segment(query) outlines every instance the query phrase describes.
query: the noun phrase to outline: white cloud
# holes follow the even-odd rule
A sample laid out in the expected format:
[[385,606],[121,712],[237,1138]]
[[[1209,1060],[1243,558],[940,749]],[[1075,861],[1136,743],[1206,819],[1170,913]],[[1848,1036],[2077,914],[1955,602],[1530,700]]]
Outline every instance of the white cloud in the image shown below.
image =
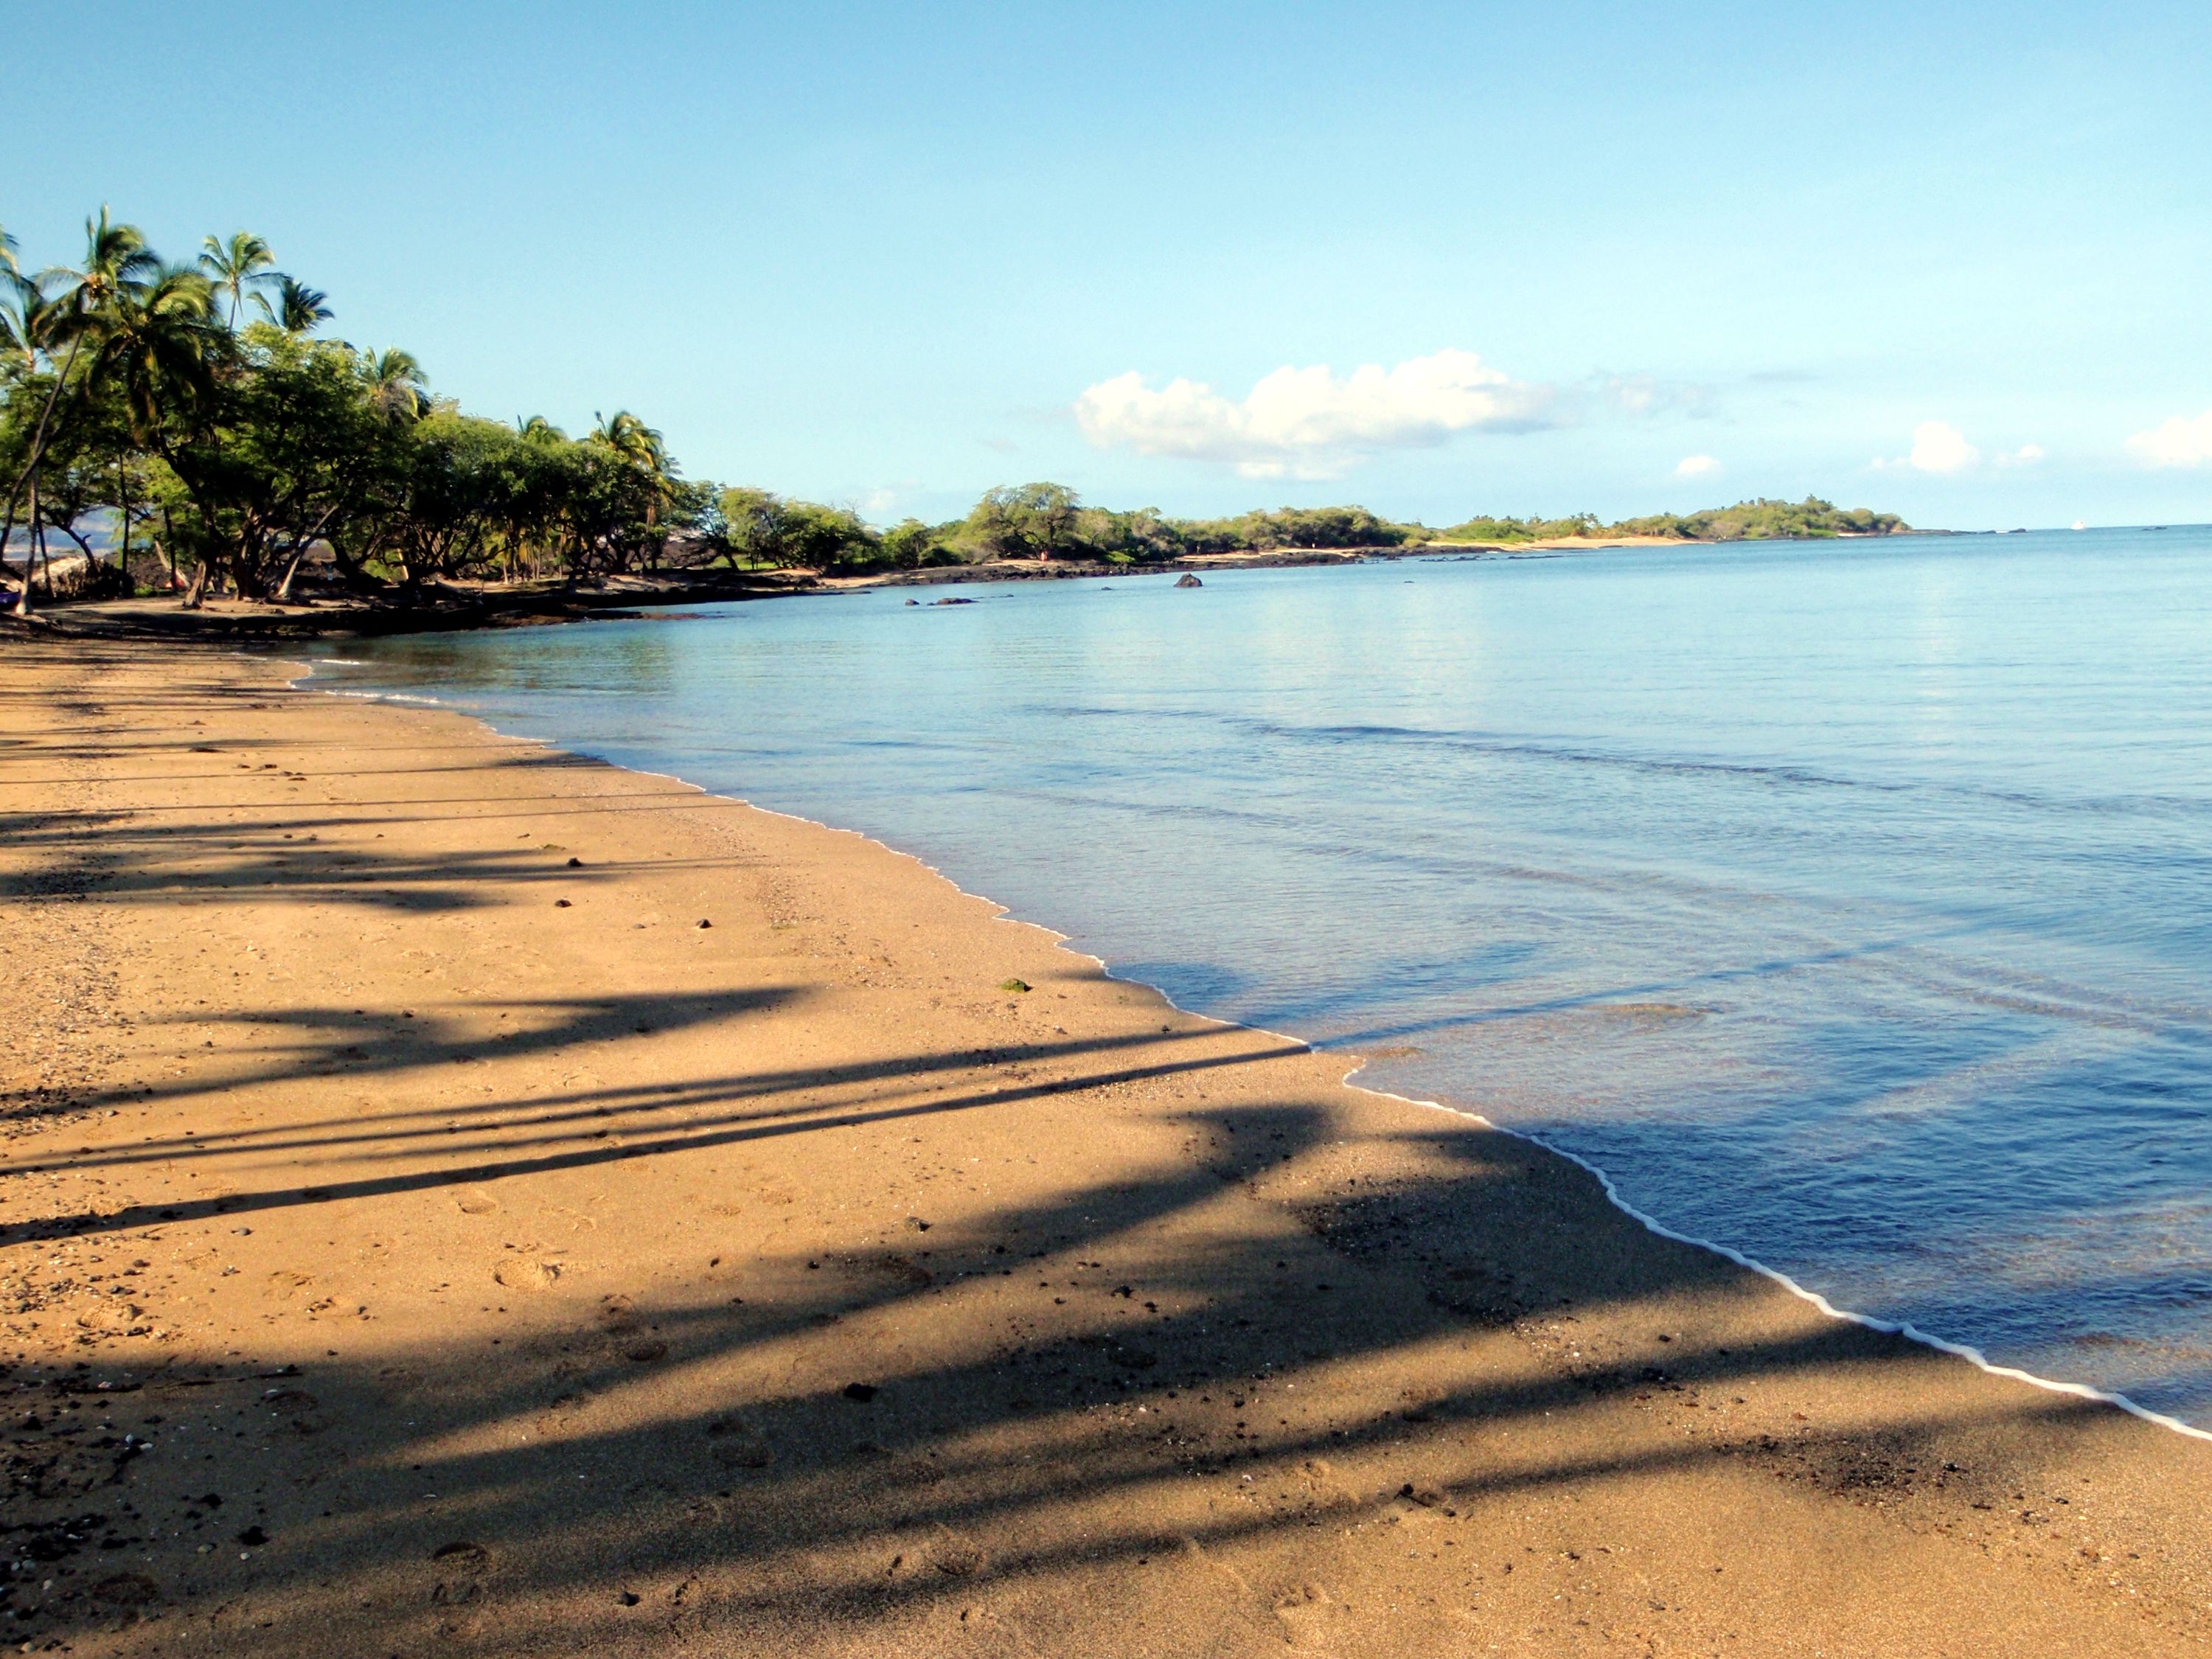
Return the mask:
[[1089,386],[1075,401],[1074,414],[1085,438],[1096,447],[1231,464],[1247,476],[1328,477],[1362,454],[1388,448],[1430,447],[1468,429],[1528,430],[1548,424],[1551,388],[1514,380],[1468,350],[1447,349],[1391,368],[1365,364],[1341,380],[1326,366],[1279,368],[1261,380],[1241,402],[1232,402],[1204,384],[1180,377],[1155,391],[1134,371]]
[[2046,452],[2038,444],[2030,441],[2010,452],[1999,451],[1992,456],[1993,463],[2000,468],[2027,466],[2036,465],[2045,459]]
[[1873,464],[1879,469],[1906,468],[1934,474],[1954,474],[1973,467],[1980,459],[1980,452],[1955,428],[1942,421],[1928,420],[1915,428],[1913,446],[1906,457],[1887,460],[1878,459]]
[[1721,465],[1717,459],[1709,454],[1694,454],[1685,458],[1679,463],[1674,470],[1678,477],[1686,479],[1701,478],[1714,476],[1721,471]]
[[2212,410],[2194,418],[2172,416],[2155,428],[2134,434],[2126,441],[2149,465],[2159,467],[2195,467],[2212,462]]

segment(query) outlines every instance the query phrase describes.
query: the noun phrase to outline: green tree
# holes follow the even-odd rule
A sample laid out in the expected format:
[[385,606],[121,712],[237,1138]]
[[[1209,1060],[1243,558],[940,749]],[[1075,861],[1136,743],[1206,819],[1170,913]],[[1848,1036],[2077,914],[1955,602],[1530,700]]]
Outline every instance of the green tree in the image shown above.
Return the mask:
[[256,293],[252,297],[265,320],[291,337],[308,335],[336,314],[326,303],[327,295],[319,290],[308,287],[289,276],[272,273],[270,279],[276,287],[276,297],[273,301],[264,293]]
[[235,331],[240,307],[246,290],[276,280],[272,252],[264,240],[241,230],[234,232],[227,241],[210,235],[204,240],[199,266],[216,289],[229,297],[225,325]]
[[[51,363],[56,343],[66,339],[68,349],[58,366],[54,367],[19,476],[12,487],[5,517],[0,517],[0,545],[11,532],[18,511],[27,497],[26,520],[33,532],[34,559],[43,546],[38,495],[40,471],[53,430],[57,409],[87,341],[98,341],[108,326],[119,302],[145,285],[160,264],[135,227],[113,223],[105,206],[95,219],[88,219],[83,264],[47,271],[33,281],[42,293],[49,285],[58,289],[52,311],[43,323],[38,348]],[[28,562],[16,605],[19,616],[31,614],[35,579]]]
[[940,532],[909,516],[884,533],[880,543],[890,562],[899,568],[917,569],[935,562],[944,545]]
[[1042,481],[1018,486],[1001,486],[985,492],[968,520],[973,535],[985,549],[999,557],[1033,556],[1046,561],[1066,547],[1082,504],[1075,492],[1065,485]]

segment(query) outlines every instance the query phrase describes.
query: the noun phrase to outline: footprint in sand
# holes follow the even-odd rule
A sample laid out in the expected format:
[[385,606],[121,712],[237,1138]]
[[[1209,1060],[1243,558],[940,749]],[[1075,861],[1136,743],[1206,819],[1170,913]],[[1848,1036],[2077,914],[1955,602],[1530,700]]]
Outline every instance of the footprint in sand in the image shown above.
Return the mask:
[[637,1323],[633,1300],[627,1296],[617,1293],[604,1297],[596,1317],[601,1328],[611,1334],[622,1334],[634,1329]]
[[[485,1547],[470,1540],[453,1540],[433,1551],[430,1562],[435,1577],[428,1598],[432,1605],[449,1608],[463,1607],[477,1600],[483,1590],[483,1581],[491,1565],[491,1553]],[[473,1633],[473,1620],[441,1628],[441,1634],[454,1636]]]
[[500,1206],[495,1199],[479,1189],[467,1188],[454,1195],[457,1206],[464,1214],[482,1215],[496,1212]]
[[560,1277],[562,1270],[560,1264],[543,1261],[535,1256],[517,1255],[501,1261],[495,1269],[493,1275],[498,1284],[510,1289],[532,1292],[541,1292],[550,1290]]
[[763,1468],[774,1463],[774,1448],[757,1427],[736,1413],[716,1418],[708,1424],[706,1432],[714,1443],[712,1454],[717,1462],[733,1468]]
[[1275,1602],[1274,1611],[1284,1629],[1288,1644],[1295,1648],[1325,1648],[1343,1633],[1349,1617],[1348,1610],[1320,1584],[1310,1582],[1301,1584]]
[[963,1578],[975,1576],[988,1565],[988,1559],[980,1548],[941,1522],[933,1526],[926,1553],[932,1568],[945,1577]]
[[272,1417],[283,1419],[294,1432],[305,1436],[319,1434],[335,1425],[336,1415],[323,1409],[316,1397],[301,1389],[286,1389],[266,1394],[262,1403]]

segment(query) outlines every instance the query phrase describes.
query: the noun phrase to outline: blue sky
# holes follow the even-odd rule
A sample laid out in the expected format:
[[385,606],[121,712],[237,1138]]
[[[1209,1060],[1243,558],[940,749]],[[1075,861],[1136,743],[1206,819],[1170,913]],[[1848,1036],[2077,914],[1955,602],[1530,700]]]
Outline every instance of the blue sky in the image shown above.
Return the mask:
[[586,425],[594,410],[631,407],[662,429],[690,473],[857,505],[872,518],[951,516],[990,483],[1057,477],[1097,501],[1190,513],[1346,500],[1439,524],[1479,512],[1616,514],[1809,491],[1957,528],[2212,518],[2212,8],[2138,5],[1885,6],[937,5],[470,5],[112,7],[68,79],[70,114],[15,140],[0,210],[33,264],[70,256],[86,210],[106,200],[173,254],[240,226],[268,237],[284,267],[330,293],[344,338],[409,347],[468,409]]

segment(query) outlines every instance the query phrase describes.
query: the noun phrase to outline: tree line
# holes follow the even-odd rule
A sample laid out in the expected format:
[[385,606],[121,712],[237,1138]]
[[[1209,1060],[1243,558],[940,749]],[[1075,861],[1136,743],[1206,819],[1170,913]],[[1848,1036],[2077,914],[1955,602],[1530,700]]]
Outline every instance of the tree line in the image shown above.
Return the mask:
[[1478,517],[1437,533],[1437,540],[1501,544],[1572,537],[1592,538],[1637,536],[1703,542],[1893,534],[1910,529],[1899,516],[1864,508],[1840,509],[1823,499],[1810,495],[1798,502],[1764,498],[1681,514],[1663,514],[1628,518],[1607,524],[1591,513],[1553,520]]
[[684,480],[657,432],[627,410],[604,418],[581,440],[536,416],[509,424],[471,416],[430,393],[420,362],[403,349],[368,350],[319,333],[334,315],[325,294],[277,270],[268,243],[247,233],[207,238],[195,260],[171,263],[105,210],[88,222],[79,263],[26,274],[14,239],[0,229],[0,473],[9,481],[0,545],[25,550],[16,606],[29,611],[56,550],[74,548],[77,592],[129,592],[134,556],[154,555],[167,583],[193,605],[218,588],[251,598],[286,598],[308,555],[324,549],[343,582],[412,587],[444,575],[576,574],[650,563],[672,535],[702,518],[713,492]]
[[1435,539],[1507,542],[1571,534],[1637,533],[1704,539],[1901,529],[1894,516],[1765,501],[1686,516],[1622,521],[1478,519],[1442,532],[1387,520],[1358,506],[1280,509],[1204,520],[1088,506],[1068,487],[1047,481],[989,489],[962,519],[874,527],[850,509],[685,477],[656,429],[622,410],[574,439],[539,416],[505,422],[468,414],[431,391],[421,363],[404,349],[366,349],[325,332],[335,314],[326,295],[279,269],[268,242],[246,232],[206,238],[195,258],[172,263],[105,210],[88,221],[78,262],[27,273],[14,240],[0,228],[0,477],[9,481],[0,547],[21,554],[16,609],[27,613],[43,595],[106,596],[155,586],[197,606],[212,592],[280,600],[293,598],[311,561],[317,581],[407,597],[445,580],[580,579],[678,565],[853,573],[1018,557],[1146,564],[1199,554],[1395,546]]

